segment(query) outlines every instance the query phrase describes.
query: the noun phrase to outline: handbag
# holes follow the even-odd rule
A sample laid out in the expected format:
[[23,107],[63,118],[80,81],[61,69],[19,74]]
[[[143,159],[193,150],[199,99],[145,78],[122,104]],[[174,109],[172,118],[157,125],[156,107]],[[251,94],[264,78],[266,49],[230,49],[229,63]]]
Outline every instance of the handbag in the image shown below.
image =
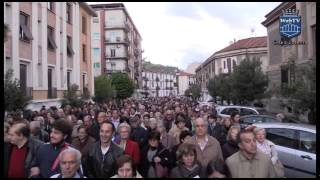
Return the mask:
[[155,170],[156,176],[160,178],[167,177],[168,177],[168,169],[167,167],[163,167],[160,163],[156,163],[155,166]]
[[274,169],[277,176],[277,177],[281,178],[284,177],[284,167],[280,161],[278,159],[275,165],[274,163]]

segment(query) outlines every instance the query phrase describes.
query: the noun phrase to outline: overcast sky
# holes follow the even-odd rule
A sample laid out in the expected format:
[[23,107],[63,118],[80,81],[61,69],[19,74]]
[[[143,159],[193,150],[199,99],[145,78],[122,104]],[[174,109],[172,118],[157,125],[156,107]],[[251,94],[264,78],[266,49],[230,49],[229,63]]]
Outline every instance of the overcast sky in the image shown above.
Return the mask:
[[[266,36],[267,32],[265,27],[260,23],[265,20],[264,16],[280,4],[280,2],[123,2],[139,32],[142,37],[142,49],[144,49],[143,57],[146,57],[146,60],[156,64],[175,66],[181,69],[184,69],[193,62],[202,62],[215,52],[229,45],[229,42],[235,39],[237,40],[254,36]],[[98,4],[102,2],[88,2],[88,4]],[[254,28],[254,34],[250,31]]]

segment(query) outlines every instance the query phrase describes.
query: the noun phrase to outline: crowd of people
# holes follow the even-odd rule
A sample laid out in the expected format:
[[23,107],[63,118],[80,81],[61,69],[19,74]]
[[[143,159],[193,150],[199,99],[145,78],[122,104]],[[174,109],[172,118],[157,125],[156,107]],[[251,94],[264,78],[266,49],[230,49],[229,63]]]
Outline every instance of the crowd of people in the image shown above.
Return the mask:
[[130,98],[118,102],[110,101],[102,104],[91,102],[86,104],[82,107],[72,107],[68,105],[61,107],[43,107],[38,111],[27,111],[23,113],[8,113],[5,118],[4,125],[4,139],[5,143],[4,158],[4,166],[5,176],[11,178],[19,178],[24,177],[35,178],[39,177],[46,178],[120,178],[124,177],[147,178],[163,178],[167,177],[188,178],[204,177],[217,178],[230,177],[234,178],[243,177],[283,177],[283,171],[273,143],[265,138],[265,133],[264,129],[252,127],[242,129],[239,123],[240,116],[238,112],[234,112],[230,118],[222,118],[218,116],[214,107],[206,106],[200,107],[196,102],[184,97],[155,97],[138,100]]

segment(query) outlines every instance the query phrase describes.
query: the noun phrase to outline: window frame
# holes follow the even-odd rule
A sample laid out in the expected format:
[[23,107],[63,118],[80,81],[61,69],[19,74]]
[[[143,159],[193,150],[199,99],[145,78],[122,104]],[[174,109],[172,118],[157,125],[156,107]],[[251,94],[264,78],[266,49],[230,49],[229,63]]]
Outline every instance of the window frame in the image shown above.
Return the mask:
[[71,3],[67,3],[66,6],[66,12],[67,20],[66,18],[67,22],[67,23],[72,24],[72,4]]
[[[19,18],[19,39],[25,42],[30,43],[31,39],[32,41],[33,39],[32,33],[29,28],[30,15],[27,14],[22,11],[20,11]],[[22,15],[25,19],[25,20],[24,24],[21,23],[22,17],[21,19]]]
[[[311,132],[300,130],[298,130],[298,150],[301,151],[305,152],[310,153],[316,154],[316,134],[315,134]],[[301,133],[309,133],[314,135],[315,136],[315,140],[314,144],[315,142],[314,147],[315,147],[314,152],[307,151],[301,148],[302,143],[301,138]]]
[[[53,50],[54,50],[58,47],[57,46],[55,42],[55,29],[53,27],[49,26],[47,26],[47,30],[48,46],[47,45],[48,49]],[[50,28],[50,32],[49,30]]]
[[[283,147],[297,150],[299,145],[298,132],[299,131],[295,129],[285,128],[265,128],[266,130],[266,139],[267,139],[271,141],[277,145]],[[293,142],[292,146],[282,145],[284,144],[279,144],[275,139],[271,138],[270,139],[270,134],[276,135],[279,137],[277,138],[282,137],[284,137],[273,133],[270,133],[271,130],[275,130],[276,129],[285,130],[289,131],[293,131]],[[285,142],[288,142],[288,139],[285,139]]]
[[87,18],[84,16],[82,16],[82,22],[81,20],[82,24],[82,34],[85,34],[86,36],[87,32],[87,25],[86,27],[87,23]]
[[86,50],[87,48],[85,44],[82,44],[82,50],[83,62],[86,62]]

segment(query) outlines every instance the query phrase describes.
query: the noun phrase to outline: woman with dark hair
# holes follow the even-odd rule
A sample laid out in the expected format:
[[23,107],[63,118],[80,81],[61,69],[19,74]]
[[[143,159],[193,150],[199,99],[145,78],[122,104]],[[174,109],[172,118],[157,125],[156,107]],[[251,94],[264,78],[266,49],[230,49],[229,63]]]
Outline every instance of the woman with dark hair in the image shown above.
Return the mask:
[[181,145],[180,145],[177,152],[176,153],[178,162],[178,166],[173,169],[170,176],[172,178],[196,178],[205,177],[201,172],[201,165],[198,161],[197,163],[197,158],[196,147],[192,144],[186,143]]
[[169,150],[167,149],[161,144],[160,139],[160,133],[156,131],[152,131],[148,136],[148,145],[144,148],[142,149],[141,154],[140,172],[143,177],[149,177],[147,178],[158,177],[162,178],[168,176],[168,171],[171,165],[171,159]]
[[88,130],[86,126],[85,125],[81,125],[77,128],[77,132],[78,136],[73,139],[71,145],[72,143],[72,146],[80,151],[82,155],[82,160],[84,160],[88,154],[91,147],[95,142],[95,139],[92,137],[88,135]]
[[169,130],[168,134],[175,138],[177,143],[178,141],[179,143],[179,137],[181,132],[183,131],[187,131],[189,130],[186,126],[186,118],[184,114],[183,113],[179,113],[176,115],[175,122],[175,126],[174,124],[170,130]]
[[234,111],[231,115],[230,117],[231,125],[232,126],[236,126],[240,128],[240,122],[239,124],[240,119],[240,115],[238,111]]
[[142,177],[136,170],[136,168],[130,155],[122,155],[118,157],[116,161],[117,163],[117,174],[111,177],[112,178],[142,178]]

